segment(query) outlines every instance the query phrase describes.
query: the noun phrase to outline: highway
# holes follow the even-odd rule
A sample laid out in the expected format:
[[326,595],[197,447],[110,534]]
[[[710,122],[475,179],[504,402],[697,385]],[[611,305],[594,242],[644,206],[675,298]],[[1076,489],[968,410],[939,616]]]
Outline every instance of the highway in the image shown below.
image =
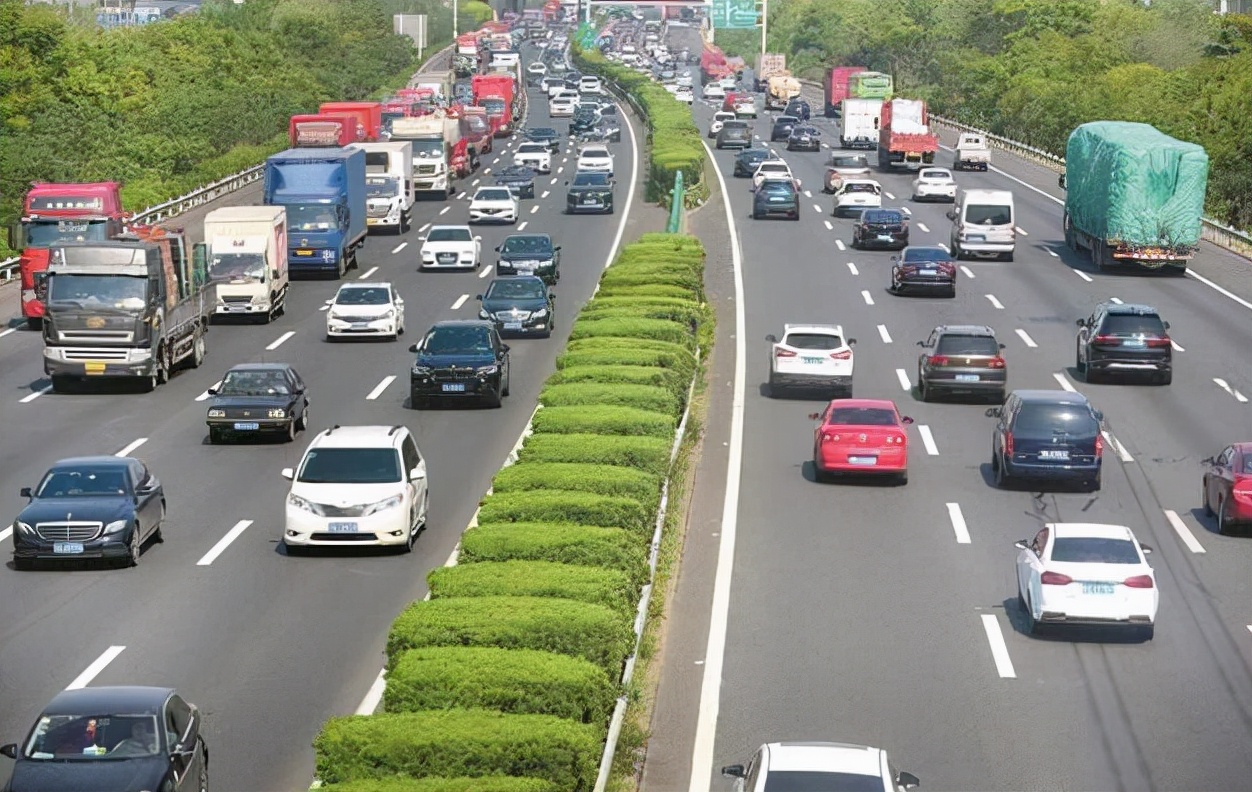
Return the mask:
[[[312,739],[328,716],[355,712],[381,670],[386,633],[396,613],[426,592],[425,574],[448,558],[493,476],[525,426],[578,308],[589,298],[628,221],[636,169],[637,125],[616,145],[617,214],[566,217],[564,182],[575,169],[566,143],[550,174],[536,180],[537,199],[524,201],[518,226],[474,226],[482,236],[483,266],[477,273],[417,272],[419,236],[431,223],[465,223],[469,196],[460,193],[452,201],[418,203],[413,229],[404,236],[372,235],[349,279],[391,280],[406,300],[408,333],[398,342],[327,344],[324,308],[340,284],[328,281],[294,281],[286,313],[271,325],[213,326],[205,367],[180,372],[151,395],[114,389],[88,395],[54,395],[42,371],[39,334],[18,330],[0,337],[0,414],[6,452],[0,460],[0,506],[10,521],[24,505],[18,489],[36,484],[50,462],[72,455],[130,452],[146,460],[164,484],[169,507],[164,543],[147,547],[137,568],[12,570],[8,528],[0,532],[5,565],[0,574],[0,691],[0,743],[22,740],[44,704],[68,684],[146,684],[174,686],[205,712],[213,789],[238,790],[304,790],[313,776]],[[309,384],[312,429],[319,431],[333,424],[404,424],[411,428],[428,463],[432,500],[429,526],[410,555],[344,552],[289,559],[278,547],[287,487],[279,471],[298,462],[310,436],[285,444],[208,446],[205,423],[207,391],[233,364],[267,360],[291,362]],[[435,320],[477,317],[477,295],[493,275],[494,248],[507,234],[522,230],[548,232],[563,249],[554,338],[512,341],[512,393],[501,410],[447,409],[417,412],[406,409],[410,344]],[[492,180],[488,170],[510,164],[513,141],[499,139],[477,175],[458,183],[461,191]],[[220,205],[260,202],[260,185],[175,220],[198,237],[203,213]],[[547,101],[534,88],[529,93],[531,125],[547,125]],[[0,777],[6,777],[12,762],[0,760]]]
[[[732,788],[716,771],[725,764],[746,762],[760,743],[777,740],[835,740],[882,746],[928,790],[1189,790],[1231,788],[1252,771],[1252,676],[1248,663],[1252,617],[1247,580],[1252,541],[1219,535],[1200,509],[1201,459],[1251,435],[1252,264],[1205,242],[1187,278],[1097,273],[1086,258],[1067,251],[1060,232],[1062,194],[1051,171],[995,150],[989,173],[956,173],[960,186],[1013,189],[1020,231],[1015,262],[963,262],[956,299],[894,296],[887,291],[892,253],[851,251],[851,220],[831,217],[832,198],[820,192],[828,152],[790,153],[774,144],[804,184],[801,222],[752,220],[749,180],[732,178],[733,151],[714,152],[725,182],[741,252],[747,344],[741,479],[735,514],[722,518],[734,551],[728,610],[711,614],[727,630],[717,706],[691,699],[716,738],[695,749],[692,790]],[[1006,346],[1010,388],[1062,388],[1084,392],[1107,419],[1103,489],[1095,494],[998,491],[990,482],[991,420],[984,404],[922,403],[916,395],[917,343],[940,323],[988,323]],[[1013,542],[1057,520],[1126,524],[1150,546],[1162,597],[1154,641],[1137,644],[1100,631],[1051,631],[1045,638],[1028,637],[1016,600]],[[855,396],[892,399],[916,422],[910,430],[910,479],[907,487],[815,483],[810,461],[816,401],[765,397],[770,333],[780,334],[786,322],[833,322],[857,339]],[[1089,385],[1074,371],[1075,321],[1109,298],[1158,306],[1176,341],[1173,385]],[[878,174],[886,207],[908,207],[913,244],[948,243],[948,205],[910,202],[912,174]],[[654,723],[653,740],[690,739]],[[706,130],[713,108],[697,101],[697,126]],[[832,121],[815,119],[826,140],[838,145]],[[755,132],[768,141],[771,116],[762,113]],[[718,344],[726,344],[734,323],[723,323]]]

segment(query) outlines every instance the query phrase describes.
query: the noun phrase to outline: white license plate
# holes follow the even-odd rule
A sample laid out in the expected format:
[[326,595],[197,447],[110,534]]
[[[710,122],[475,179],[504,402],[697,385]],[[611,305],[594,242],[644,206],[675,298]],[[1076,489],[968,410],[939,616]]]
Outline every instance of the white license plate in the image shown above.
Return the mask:
[[927,276],[933,276],[937,274],[937,269],[920,269],[920,274]]
[[328,532],[333,533],[353,533],[358,532],[358,522],[330,522],[328,525]]
[[970,235],[967,237],[967,241],[975,241],[980,242],[985,241],[985,235]]
[[442,383],[442,392],[465,392],[465,383]]
[[594,199],[584,199],[582,203],[585,206],[594,206],[598,205],[598,201]]
[[879,241],[888,242],[894,241],[893,240],[892,236],[887,234],[880,234],[877,238]]
[[248,311],[248,306],[232,305],[227,307],[227,311],[232,312],[244,312]]
[[350,326],[354,329],[369,329],[371,322],[353,322]]
[[253,422],[237,422],[232,425],[235,431],[251,431],[259,429],[259,423]]
[[848,456],[848,463],[855,465],[872,466],[876,464],[877,460],[877,456]]
[[1111,595],[1115,593],[1115,587],[1113,583],[1095,582],[1082,582],[1082,589],[1084,595]]
[[1069,450],[1052,450],[1046,449],[1039,452],[1039,459],[1045,459],[1062,460],[1067,461],[1070,457]]
[[953,378],[959,382],[975,382],[980,381],[980,375],[972,374],[958,374]]
[[80,543],[60,542],[56,542],[53,546],[53,552],[56,554],[80,554],[84,552],[84,545]]
[[506,330],[519,330],[523,329],[523,322],[505,322],[502,327]]

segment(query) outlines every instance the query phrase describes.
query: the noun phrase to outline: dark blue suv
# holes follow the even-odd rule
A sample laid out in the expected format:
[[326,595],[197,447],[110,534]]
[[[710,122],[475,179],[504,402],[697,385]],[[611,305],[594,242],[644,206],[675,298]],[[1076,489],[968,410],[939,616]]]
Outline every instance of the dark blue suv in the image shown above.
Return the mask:
[[1013,481],[1024,480],[1060,481],[1077,485],[1089,491],[1098,491],[1101,487],[1101,464],[1104,443],[1101,428],[1103,414],[1091,406],[1084,395],[1060,390],[1016,390],[1010,393],[1002,406],[987,409],[987,416],[999,419],[993,433],[991,465],[996,487],[1007,488]]
[[417,357],[411,369],[410,384],[411,406],[415,409],[426,408],[434,398],[476,399],[498,409],[509,392],[510,368],[509,347],[502,342],[493,322],[478,320],[450,320],[436,323],[417,344],[409,348]]

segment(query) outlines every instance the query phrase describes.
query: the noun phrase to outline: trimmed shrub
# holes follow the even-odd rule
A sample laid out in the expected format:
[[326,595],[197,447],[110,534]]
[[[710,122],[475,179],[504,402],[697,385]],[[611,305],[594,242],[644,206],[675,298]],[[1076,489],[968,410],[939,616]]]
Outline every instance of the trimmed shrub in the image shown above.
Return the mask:
[[587,319],[580,318],[573,324],[570,339],[575,340],[604,336],[634,339],[658,340],[681,345],[689,349],[695,346],[695,338],[690,327],[681,323],[657,319],[618,317],[619,318]]
[[516,561],[458,564],[451,567],[438,567],[428,574],[427,579],[432,598],[502,596],[552,597],[579,601],[608,607],[628,616],[634,613],[638,590],[624,571],[595,566],[582,566],[543,561]]
[[547,408],[537,413],[532,425],[535,433],[620,435],[631,436],[673,437],[677,423],[673,417],[664,413],[629,407],[606,405],[574,405]]
[[314,741],[317,777],[327,783],[400,775],[433,776],[529,775],[550,781],[562,790],[585,792],[593,787],[604,729],[553,716],[459,709],[455,710],[381,714],[330,718]]
[[498,472],[492,483],[493,494],[497,495],[509,492],[553,489],[558,490],[585,491],[603,495],[630,497],[646,505],[654,512],[659,503],[661,481],[660,477],[633,468],[595,464],[573,464],[528,462],[511,465]]
[[624,296],[629,297],[648,298],[652,297],[699,300],[701,295],[698,290],[675,285],[626,283],[609,286],[602,286],[596,297],[605,298]]
[[583,491],[549,490],[545,489],[494,494],[485,500],[479,512],[479,520],[490,523],[554,521],[564,523],[617,526],[640,531],[649,530],[655,515],[649,512],[646,505],[630,497],[609,496]]
[[646,549],[639,540],[638,534],[622,528],[548,523],[511,523],[493,524],[481,523],[463,534],[459,559],[461,563],[518,560],[538,560],[585,566],[597,566],[624,571],[635,585],[640,585],[646,580],[648,572]]
[[410,650],[402,653],[393,670],[388,674],[384,702],[385,711],[393,713],[458,708],[483,708],[509,713],[552,715],[584,723],[605,725],[617,694],[615,687],[599,667],[582,659],[542,651],[480,647],[435,647]]
[[503,596],[496,597],[453,598],[414,602],[400,614],[391,626],[387,648],[389,668],[393,668],[400,654],[409,649],[431,646],[489,646],[543,650],[587,659],[615,677],[621,673],[622,664],[632,648],[634,636],[628,619],[608,608],[577,601],[552,598]]
[[684,382],[689,383],[696,369],[696,359],[692,351],[681,345],[660,341],[603,337],[571,341],[564,353],[557,357],[556,365],[558,370],[574,365],[637,365],[660,366],[674,370]]
[[684,381],[671,370],[653,366],[615,365],[597,365],[593,366],[574,366],[559,370],[550,376],[547,381],[548,385],[582,382],[592,382],[604,384],[634,384],[649,385],[666,388],[677,396],[685,397],[690,385],[690,381]]
[[662,286],[677,287],[689,290],[696,294],[702,294],[702,280],[698,275],[673,269],[663,270],[656,272],[637,272],[628,267],[619,269],[616,264],[605,271],[600,283],[603,288],[616,288],[626,286]]
[[667,475],[670,463],[672,440],[663,438],[577,434],[560,435],[554,434],[536,434],[528,438],[519,455],[520,461],[584,463],[595,463],[633,467],[661,476]]
[[542,779],[494,775],[490,776],[449,778],[429,777],[418,779],[406,777],[394,777],[382,779],[362,779],[321,787],[326,792],[562,792],[558,786],[549,781]]
[[541,391],[539,399],[545,408],[586,405],[618,405],[676,417],[681,414],[683,405],[681,400],[668,389],[646,385],[579,383],[549,385]]

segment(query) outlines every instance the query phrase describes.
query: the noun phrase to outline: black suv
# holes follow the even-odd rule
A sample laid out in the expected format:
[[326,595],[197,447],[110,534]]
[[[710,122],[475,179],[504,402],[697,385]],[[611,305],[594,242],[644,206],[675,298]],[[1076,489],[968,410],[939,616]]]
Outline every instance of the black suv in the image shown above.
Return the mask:
[[789,102],[784,111],[786,115],[794,116],[804,121],[810,120],[811,116],[811,108],[809,104],[806,100],[798,98],[792,98]]
[[1098,305],[1090,317],[1077,320],[1078,332],[1076,343],[1076,369],[1085,376],[1087,382],[1094,383],[1107,376],[1145,374],[1159,384],[1166,385],[1172,383],[1172,342],[1168,334],[1169,324],[1161,319],[1157,310],[1149,306],[1105,302]]
[[541,143],[545,144],[550,152],[554,154],[559,153],[560,149],[560,145],[559,134],[556,129],[549,127],[527,129],[525,133],[525,138],[527,142]]
[[1101,462],[1104,442],[1101,433],[1102,414],[1091,406],[1084,395],[1060,390],[1017,390],[1010,393],[1002,406],[987,409],[987,416],[999,419],[993,433],[991,466],[996,486],[1005,489],[1012,481],[1020,479],[1060,480],[1081,485],[1088,491],[1098,491],[1101,486]]
[[773,158],[774,154],[770,149],[762,147],[744,148],[740,153],[736,155],[733,173],[734,177],[752,177],[761,162]]
[[901,211],[893,209],[867,209],[863,211],[853,227],[851,247],[855,249],[882,248],[903,250],[909,243],[909,230],[907,218]]
[[938,396],[959,393],[990,397],[999,404],[1004,401],[1007,376],[1006,362],[1002,354],[1005,345],[997,342],[994,330],[987,326],[961,325],[942,325],[935,328],[926,341],[917,342],[926,351],[919,357],[918,368],[919,393],[922,401],[931,401]]
[[501,244],[494,249],[499,255],[496,265],[496,274],[500,276],[523,275],[535,275],[551,286],[560,279],[560,246],[554,246],[550,235],[543,233],[510,234]]
[[479,320],[450,320],[436,323],[417,344],[409,348],[417,357],[410,373],[410,396],[412,409],[426,408],[435,397],[476,398],[492,407],[501,407],[503,397],[509,396],[509,346],[503,343],[493,322]]
[[566,211],[570,214],[589,212],[613,214],[614,210],[614,201],[613,190],[615,182],[608,173],[581,171],[576,173],[572,182],[567,181],[567,202]]
[[484,294],[477,295],[477,299],[482,303],[479,316],[483,320],[494,322],[498,332],[504,335],[537,335],[544,338],[550,337],[554,323],[554,295],[540,277],[533,276],[511,276],[492,280]]
[[771,131],[770,140],[771,142],[788,140],[793,128],[800,123],[800,119],[794,116],[788,115],[779,115],[774,122]]
[[594,108],[585,106],[580,106],[573,114],[569,127],[569,136],[577,136],[591,132],[595,127],[600,117],[598,110]]

